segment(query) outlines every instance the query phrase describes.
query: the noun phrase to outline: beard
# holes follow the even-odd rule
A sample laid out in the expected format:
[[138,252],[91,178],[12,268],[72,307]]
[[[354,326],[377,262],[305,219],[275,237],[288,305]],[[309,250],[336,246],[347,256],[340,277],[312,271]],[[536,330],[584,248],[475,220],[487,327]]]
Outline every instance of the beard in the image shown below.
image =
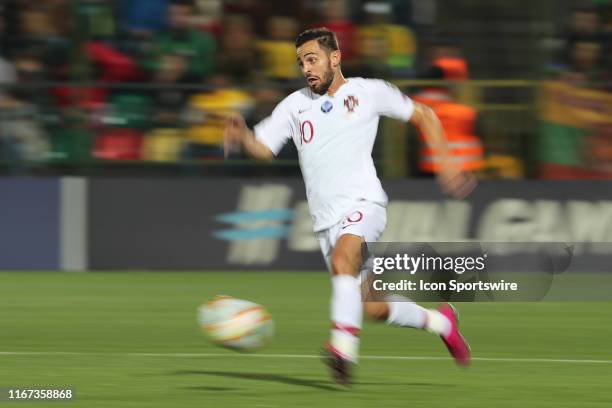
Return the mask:
[[331,67],[331,62],[328,66],[328,68],[320,80],[318,85],[314,86],[309,85],[310,89],[314,92],[320,95],[324,95],[328,90],[332,83],[334,78],[334,73]]

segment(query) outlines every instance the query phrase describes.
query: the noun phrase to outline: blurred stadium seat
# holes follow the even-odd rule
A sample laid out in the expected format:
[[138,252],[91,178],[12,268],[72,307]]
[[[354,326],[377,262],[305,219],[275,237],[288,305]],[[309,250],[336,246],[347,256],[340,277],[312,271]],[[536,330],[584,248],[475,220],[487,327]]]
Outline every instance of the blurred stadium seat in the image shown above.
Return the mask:
[[154,129],[145,135],[143,146],[143,159],[148,161],[169,162],[175,162],[180,160],[180,155],[185,145],[185,141],[182,129],[172,128],[162,128],[158,129]]
[[121,128],[108,129],[96,137],[93,155],[95,158],[111,160],[138,160],[142,158],[142,153],[143,137],[141,133],[133,129]]

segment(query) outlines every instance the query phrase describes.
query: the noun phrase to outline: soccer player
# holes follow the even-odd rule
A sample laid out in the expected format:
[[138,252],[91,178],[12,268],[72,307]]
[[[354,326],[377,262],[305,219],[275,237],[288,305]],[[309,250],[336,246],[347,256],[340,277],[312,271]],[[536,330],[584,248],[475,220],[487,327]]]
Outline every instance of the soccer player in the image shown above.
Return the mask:
[[303,31],[296,39],[297,61],[308,86],[293,93],[278,104],[270,116],[250,130],[239,115],[228,118],[224,138],[226,152],[237,144],[253,159],[272,160],[290,138],[297,148],[315,233],[319,241],[332,280],[331,317],[331,337],[324,349],[324,358],[337,382],[347,384],[350,379],[350,368],[358,359],[359,334],[364,310],[368,316],[392,325],[423,329],[439,335],[458,364],[468,365],[471,351],[458,329],[456,312],[449,304],[434,310],[428,310],[412,302],[375,301],[362,303],[359,274],[362,263],[362,243],[377,241],[386,226],[387,197],[377,176],[371,155],[380,115],[411,122],[425,135],[429,144],[439,153],[441,168],[437,175],[443,190],[456,197],[465,197],[475,186],[473,175],[458,170],[452,165],[444,132],[436,115],[427,106],[414,102],[396,87],[382,80],[344,77],[341,71],[341,54],[335,34],[324,27]]

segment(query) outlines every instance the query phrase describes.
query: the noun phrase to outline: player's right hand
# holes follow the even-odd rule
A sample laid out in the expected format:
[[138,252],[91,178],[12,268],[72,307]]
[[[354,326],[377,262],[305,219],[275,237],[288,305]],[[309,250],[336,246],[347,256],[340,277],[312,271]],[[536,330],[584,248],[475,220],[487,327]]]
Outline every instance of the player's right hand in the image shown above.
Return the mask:
[[226,159],[231,151],[238,150],[247,134],[247,127],[244,118],[238,114],[231,114],[226,119],[223,137],[224,156]]
[[468,196],[475,188],[477,184],[477,179],[471,172],[463,171],[452,166],[445,166],[437,174],[438,181],[444,193],[449,195],[455,198],[462,199]]

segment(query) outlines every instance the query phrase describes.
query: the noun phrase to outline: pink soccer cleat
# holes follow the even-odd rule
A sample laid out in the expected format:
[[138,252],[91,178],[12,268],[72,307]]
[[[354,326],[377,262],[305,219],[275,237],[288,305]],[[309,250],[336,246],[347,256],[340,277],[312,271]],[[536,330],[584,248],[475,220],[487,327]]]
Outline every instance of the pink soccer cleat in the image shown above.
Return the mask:
[[471,353],[469,344],[467,342],[461,334],[458,327],[458,316],[456,310],[452,305],[447,303],[447,304],[441,306],[438,310],[441,314],[448,318],[451,324],[451,332],[446,336],[440,336],[446,346],[458,365],[465,367],[469,366]]

